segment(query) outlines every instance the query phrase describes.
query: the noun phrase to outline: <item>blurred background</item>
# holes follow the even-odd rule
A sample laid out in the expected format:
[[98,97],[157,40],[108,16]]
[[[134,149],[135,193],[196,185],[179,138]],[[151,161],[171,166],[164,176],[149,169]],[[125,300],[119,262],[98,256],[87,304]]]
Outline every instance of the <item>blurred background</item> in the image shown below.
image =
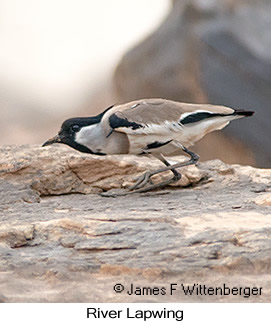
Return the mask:
[[58,131],[62,122],[69,117],[94,115],[111,105],[142,98],[159,97],[187,102],[221,104],[235,108],[250,109],[256,112],[254,117],[236,121],[222,131],[208,135],[193,149],[200,154],[202,160],[218,158],[225,162],[255,165],[259,167],[271,167],[271,0],[265,0],[94,0],[0,0],[0,124],[1,128],[0,145],[11,144],[42,143]]

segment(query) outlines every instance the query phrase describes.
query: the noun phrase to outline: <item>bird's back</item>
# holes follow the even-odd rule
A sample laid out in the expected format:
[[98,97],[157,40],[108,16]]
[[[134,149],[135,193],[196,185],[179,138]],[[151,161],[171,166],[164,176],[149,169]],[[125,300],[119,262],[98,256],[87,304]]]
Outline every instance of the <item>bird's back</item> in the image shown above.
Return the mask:
[[194,104],[184,103],[161,99],[143,99],[120,105],[114,107],[105,113],[102,120],[103,124],[117,132],[126,134],[130,145],[129,153],[135,154],[139,154],[143,152],[161,152],[165,154],[172,153],[177,149],[176,142],[188,147],[192,145],[209,132],[221,129],[227,125],[229,121],[237,117],[234,114],[235,110],[227,107],[205,104]]
[[158,99],[146,99],[138,100],[116,106],[109,110],[104,116],[104,119],[111,115],[115,113],[119,116],[140,124],[161,124],[167,121],[171,122],[173,121],[178,122],[183,114],[188,113],[193,113],[197,111],[207,111],[212,113],[231,114],[234,110],[230,108],[222,106],[206,104],[194,104],[178,102],[170,100],[162,99],[156,98]]

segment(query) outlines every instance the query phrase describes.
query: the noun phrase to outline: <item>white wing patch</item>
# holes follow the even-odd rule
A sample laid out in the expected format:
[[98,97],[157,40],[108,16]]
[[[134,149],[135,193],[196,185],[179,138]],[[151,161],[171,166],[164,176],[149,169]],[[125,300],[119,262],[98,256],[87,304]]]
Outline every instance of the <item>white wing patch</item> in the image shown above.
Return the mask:
[[[229,115],[224,114],[220,115],[217,113],[206,110],[197,110],[192,112],[186,112],[180,115],[179,119],[175,121],[166,120],[160,124],[153,123],[145,124],[141,123],[139,127],[135,129],[131,127],[120,127],[114,130],[119,131],[127,134],[130,145],[130,153],[140,153],[144,150],[146,146],[155,142],[164,142],[171,141],[173,142],[156,149],[166,154],[170,149],[175,150],[179,147],[180,144],[186,147],[192,146],[196,142],[206,135],[207,133],[224,128],[230,121],[237,118],[237,116],[229,114]],[[197,121],[192,121],[183,124],[180,122],[191,115],[195,115],[198,113],[206,113],[210,114],[211,118],[207,117]],[[180,143],[177,146],[176,143]]]
[[188,127],[177,124],[173,125],[172,122],[166,122],[162,125],[149,125],[143,128],[138,129],[134,130],[123,128],[127,134],[129,139],[130,145],[130,153],[138,153],[142,152],[147,145],[151,143],[156,141],[161,142],[165,142],[171,140],[173,142],[160,149],[164,154],[163,149],[168,149],[168,146],[175,146],[176,141],[186,147],[192,146],[196,142],[206,135],[206,134],[215,130],[219,130],[225,127],[229,122],[232,117],[230,115],[225,121],[225,118],[216,117],[192,124]]
[[[145,135],[153,134],[166,135],[173,132],[182,132],[186,126],[180,122],[190,115],[194,115],[198,113],[207,113],[211,115],[215,113],[205,110],[195,110],[197,111],[190,112],[186,112],[180,115],[180,118],[176,121],[171,121],[165,120],[163,123],[159,124],[151,123],[153,124],[141,124],[141,127],[140,127],[136,129],[132,129],[132,127],[119,127],[114,130],[118,131],[123,132],[129,135],[138,135],[147,134]],[[199,122],[205,122],[208,120],[202,120]]]
[[160,124],[142,124],[142,127],[141,127],[137,129],[133,129],[130,127],[120,127],[115,130],[122,132],[123,132],[129,135],[148,135],[152,134],[165,135],[169,134],[173,132],[179,132],[182,130],[183,126],[177,122],[173,121],[169,121],[167,119],[164,123]]

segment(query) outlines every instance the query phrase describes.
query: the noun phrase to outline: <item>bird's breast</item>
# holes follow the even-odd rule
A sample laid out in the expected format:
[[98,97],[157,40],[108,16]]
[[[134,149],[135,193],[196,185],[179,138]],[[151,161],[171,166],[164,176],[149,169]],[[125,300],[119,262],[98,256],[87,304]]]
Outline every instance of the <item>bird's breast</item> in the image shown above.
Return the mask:
[[123,133],[112,131],[114,132],[109,133],[109,134],[104,144],[103,150],[104,150],[106,154],[110,155],[111,154],[129,154],[130,152],[130,142],[127,135]]

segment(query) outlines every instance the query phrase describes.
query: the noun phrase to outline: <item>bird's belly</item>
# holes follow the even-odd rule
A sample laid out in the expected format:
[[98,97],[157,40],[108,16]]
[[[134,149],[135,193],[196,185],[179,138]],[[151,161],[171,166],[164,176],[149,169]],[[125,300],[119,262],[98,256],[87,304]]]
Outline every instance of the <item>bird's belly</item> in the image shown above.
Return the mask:
[[222,129],[223,128],[229,123],[229,121],[224,119],[214,118],[209,120],[202,122],[197,123],[193,125],[190,125],[184,128],[183,129],[179,136],[177,140],[181,143],[186,147],[188,147],[192,145],[196,142],[203,138],[205,135],[213,131]]
[[129,153],[132,154],[140,154],[144,152],[148,152],[150,153],[154,151],[157,152],[165,154],[171,153],[176,150],[176,147],[170,144],[171,141],[175,139],[172,135],[168,136],[162,135],[128,135],[129,144]]
[[[180,128],[179,127],[178,131],[168,131],[168,133],[158,134],[154,134],[150,133],[146,134],[142,134],[128,135],[129,145],[129,154],[139,154],[143,152],[154,152],[152,151],[159,152],[165,154],[171,154],[177,150],[179,150],[179,146],[175,146],[173,142],[177,142],[181,144],[186,147],[188,147],[192,145],[199,140],[203,138],[206,134],[215,130],[219,130],[225,127],[229,122],[228,120],[222,120],[218,118],[213,119]],[[165,143],[168,142],[170,143],[163,145],[153,149],[148,149],[149,145],[153,146],[154,143]]]

